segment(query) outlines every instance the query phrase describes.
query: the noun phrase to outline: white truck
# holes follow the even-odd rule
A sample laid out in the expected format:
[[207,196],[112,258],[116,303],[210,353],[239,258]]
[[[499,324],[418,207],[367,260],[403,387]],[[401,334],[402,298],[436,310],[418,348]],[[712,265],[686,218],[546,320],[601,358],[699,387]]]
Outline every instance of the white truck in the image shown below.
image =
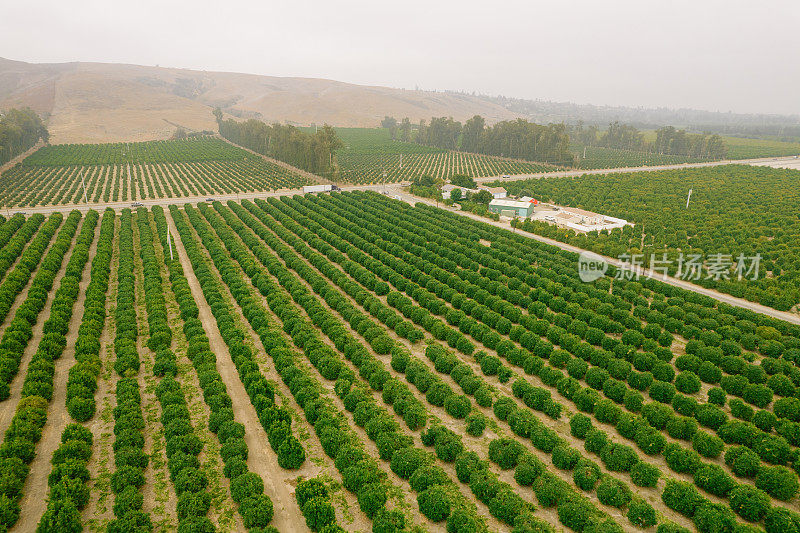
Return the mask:
[[303,193],[318,193],[325,192],[338,191],[339,189],[336,185],[328,184],[320,184],[316,185],[311,185],[303,186]]

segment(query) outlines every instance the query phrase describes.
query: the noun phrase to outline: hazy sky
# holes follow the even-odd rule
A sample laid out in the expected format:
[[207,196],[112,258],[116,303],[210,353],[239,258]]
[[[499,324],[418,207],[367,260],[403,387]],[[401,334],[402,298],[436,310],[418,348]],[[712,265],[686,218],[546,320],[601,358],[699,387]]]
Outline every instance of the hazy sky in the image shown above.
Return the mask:
[[784,113],[800,113],[800,0],[736,0],[484,1],[446,0],[359,1],[167,0],[37,0],[6,3],[0,7],[0,57],[36,62],[93,61],[129,63],[286,76],[319,77],[357,83],[410,88],[463,90],[535,99],[649,107],[688,107],[718,111]]

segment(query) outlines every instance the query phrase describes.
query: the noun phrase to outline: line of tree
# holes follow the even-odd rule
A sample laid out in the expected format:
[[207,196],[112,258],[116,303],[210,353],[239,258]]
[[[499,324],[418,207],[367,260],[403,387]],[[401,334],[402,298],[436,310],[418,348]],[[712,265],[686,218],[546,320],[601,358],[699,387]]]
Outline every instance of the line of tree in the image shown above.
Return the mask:
[[381,123],[381,127],[390,130],[392,140],[398,140],[408,142],[412,141],[412,134],[413,126],[408,117],[403,118],[401,122],[399,122],[393,117],[389,116],[385,116]]
[[594,124],[585,128],[583,123],[568,128],[569,135],[573,141],[583,146],[592,146],[662,154],[714,159],[724,159],[727,155],[727,148],[721,136],[714,134],[692,134],[671,126],[664,126],[656,131],[656,140],[651,143],[646,141],[643,133],[633,126],[616,121],[609,124],[608,129],[601,132]]
[[[569,148],[569,138],[564,124],[556,124],[540,125],[521,119],[500,122],[489,127],[483,117],[475,115],[463,124],[450,117],[433,117],[428,124],[423,119],[417,126],[413,140],[418,143],[448,150],[454,150],[564,165],[574,165],[574,157]],[[391,117],[386,117],[382,122],[382,126],[396,129],[399,133],[402,141],[406,137],[411,138],[411,125],[407,118],[400,125]]]
[[293,126],[274,123],[270,125],[258,120],[252,119],[242,122],[229,119],[223,121],[221,109],[217,108],[214,112],[218,125],[220,135],[234,143],[315,174],[326,176],[336,175],[335,151],[344,145],[336,134],[334,128],[326,124],[315,133],[305,132]]
[[35,145],[42,138],[46,143],[49,139],[49,134],[46,127],[36,112],[29,108],[11,109],[4,114],[0,113],[0,164],[4,164]]
[[654,150],[659,153],[716,159],[724,159],[727,155],[727,148],[719,135],[695,134],[690,134],[683,130],[678,130],[670,125],[656,131],[657,136],[654,145]]

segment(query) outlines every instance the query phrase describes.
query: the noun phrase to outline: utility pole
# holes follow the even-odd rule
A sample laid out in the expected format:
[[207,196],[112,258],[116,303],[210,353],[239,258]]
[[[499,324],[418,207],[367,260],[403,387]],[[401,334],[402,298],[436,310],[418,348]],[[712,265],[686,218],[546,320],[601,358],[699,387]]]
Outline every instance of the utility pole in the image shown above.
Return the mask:
[[686,208],[688,208],[691,195],[692,195],[692,190],[691,187],[688,193],[686,204]]
[[88,203],[88,202],[85,184],[84,177],[84,172],[82,168],[81,173],[81,179],[83,187],[84,197],[85,203],[89,204]]
[[172,262],[174,260],[172,246],[171,236],[169,228],[169,226],[167,226],[167,234],[168,246],[170,253],[170,258]]

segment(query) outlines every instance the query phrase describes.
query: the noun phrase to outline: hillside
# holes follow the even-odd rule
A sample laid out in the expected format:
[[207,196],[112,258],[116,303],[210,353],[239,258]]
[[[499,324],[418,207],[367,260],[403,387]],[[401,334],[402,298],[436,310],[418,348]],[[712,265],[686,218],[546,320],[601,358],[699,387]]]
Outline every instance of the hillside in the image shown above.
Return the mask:
[[478,113],[492,122],[518,116],[500,106],[470,95],[417,91],[358,85],[323,79],[278,77],[116,64],[91,63],[36,64],[0,59],[0,109],[27,105],[48,117],[52,143],[139,141],[169,138],[178,124],[194,130],[215,130],[211,108],[219,106],[233,116],[308,125],[315,123],[352,127],[375,127],[383,116],[409,117],[414,122],[434,116],[449,116],[462,121]]

